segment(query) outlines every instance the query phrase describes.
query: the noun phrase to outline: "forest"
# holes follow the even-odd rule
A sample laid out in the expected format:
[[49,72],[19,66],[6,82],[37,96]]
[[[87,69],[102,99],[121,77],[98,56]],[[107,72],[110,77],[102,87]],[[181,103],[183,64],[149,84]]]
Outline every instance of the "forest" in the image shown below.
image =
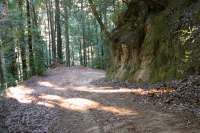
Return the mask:
[[[107,38],[103,31],[105,29],[109,31],[114,28],[120,15],[128,8],[122,1],[112,0],[114,1],[106,0],[101,1],[71,0],[6,0],[1,2],[0,3],[0,31],[1,29],[0,38],[0,69],[1,89],[16,85],[29,78],[34,75],[38,75],[44,72],[48,68],[44,66],[52,66],[54,57],[58,57],[67,66],[81,65],[92,68],[106,69],[106,59],[108,58],[109,52],[107,44]],[[95,9],[99,20],[103,23],[104,29],[97,21],[92,11]]]
[[66,133],[70,132],[77,133],[171,133],[179,132],[184,133],[199,133],[200,129],[200,7],[200,0],[79,0],[0,0],[0,133],[20,132],[31,133]]

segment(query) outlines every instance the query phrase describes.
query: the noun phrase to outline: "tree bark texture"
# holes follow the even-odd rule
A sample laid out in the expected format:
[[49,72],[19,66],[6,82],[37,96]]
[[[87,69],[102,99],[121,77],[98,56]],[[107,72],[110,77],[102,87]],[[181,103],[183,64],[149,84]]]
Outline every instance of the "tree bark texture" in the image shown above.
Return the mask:
[[66,22],[65,27],[65,31],[66,45],[66,51],[65,49],[66,53],[66,65],[69,66],[70,66],[70,49],[69,44],[70,46],[69,39],[69,18],[68,14],[69,16],[68,12],[68,8],[66,4],[65,6],[65,18]]
[[56,18],[55,22],[56,21],[57,35],[57,53],[58,57],[62,60],[63,59],[62,50],[62,41],[61,34],[60,19],[60,11],[59,4],[59,0],[55,0],[56,8],[56,13],[55,20]]

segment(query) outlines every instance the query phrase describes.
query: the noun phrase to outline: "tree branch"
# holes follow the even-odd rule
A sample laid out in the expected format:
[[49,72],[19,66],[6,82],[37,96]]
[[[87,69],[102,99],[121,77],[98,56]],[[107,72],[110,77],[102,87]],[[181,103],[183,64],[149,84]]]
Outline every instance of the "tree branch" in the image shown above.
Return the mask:
[[130,3],[126,0],[122,0],[128,7],[129,4]]
[[89,2],[94,15],[100,26],[102,31],[107,35],[109,34],[108,30],[106,29],[100,17],[99,16],[99,15],[94,5],[92,0],[88,0]]

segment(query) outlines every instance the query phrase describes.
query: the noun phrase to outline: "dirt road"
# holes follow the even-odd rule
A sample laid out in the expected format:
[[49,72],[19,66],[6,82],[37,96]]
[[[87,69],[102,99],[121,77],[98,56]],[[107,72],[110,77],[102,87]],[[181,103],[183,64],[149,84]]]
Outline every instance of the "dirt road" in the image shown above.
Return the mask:
[[8,113],[9,117],[5,117],[3,126],[5,131],[10,132],[18,131],[40,133],[44,132],[63,133],[197,133],[200,131],[196,128],[188,127],[187,123],[182,118],[175,114],[169,113],[164,113],[159,110],[156,110],[148,106],[144,106],[140,101],[136,99],[132,89],[124,88],[114,88],[105,86],[97,87],[89,82],[105,77],[105,72],[101,70],[95,70],[79,66],[71,67],[69,68],[61,66],[47,71],[43,76],[37,76],[32,78],[21,85],[11,88],[7,92],[7,97],[15,98],[20,102],[11,109],[13,113]]

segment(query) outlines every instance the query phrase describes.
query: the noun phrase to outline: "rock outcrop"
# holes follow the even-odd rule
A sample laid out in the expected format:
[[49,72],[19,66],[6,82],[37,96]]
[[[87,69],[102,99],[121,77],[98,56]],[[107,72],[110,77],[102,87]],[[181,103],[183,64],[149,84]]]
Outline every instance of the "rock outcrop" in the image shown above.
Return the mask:
[[133,82],[163,82],[183,77],[188,74],[200,74],[200,50],[199,46],[200,42],[200,0],[131,0],[128,5],[128,10],[123,15],[115,29],[111,32],[109,43],[110,53],[110,57],[108,64],[107,77],[117,80],[129,80]]

